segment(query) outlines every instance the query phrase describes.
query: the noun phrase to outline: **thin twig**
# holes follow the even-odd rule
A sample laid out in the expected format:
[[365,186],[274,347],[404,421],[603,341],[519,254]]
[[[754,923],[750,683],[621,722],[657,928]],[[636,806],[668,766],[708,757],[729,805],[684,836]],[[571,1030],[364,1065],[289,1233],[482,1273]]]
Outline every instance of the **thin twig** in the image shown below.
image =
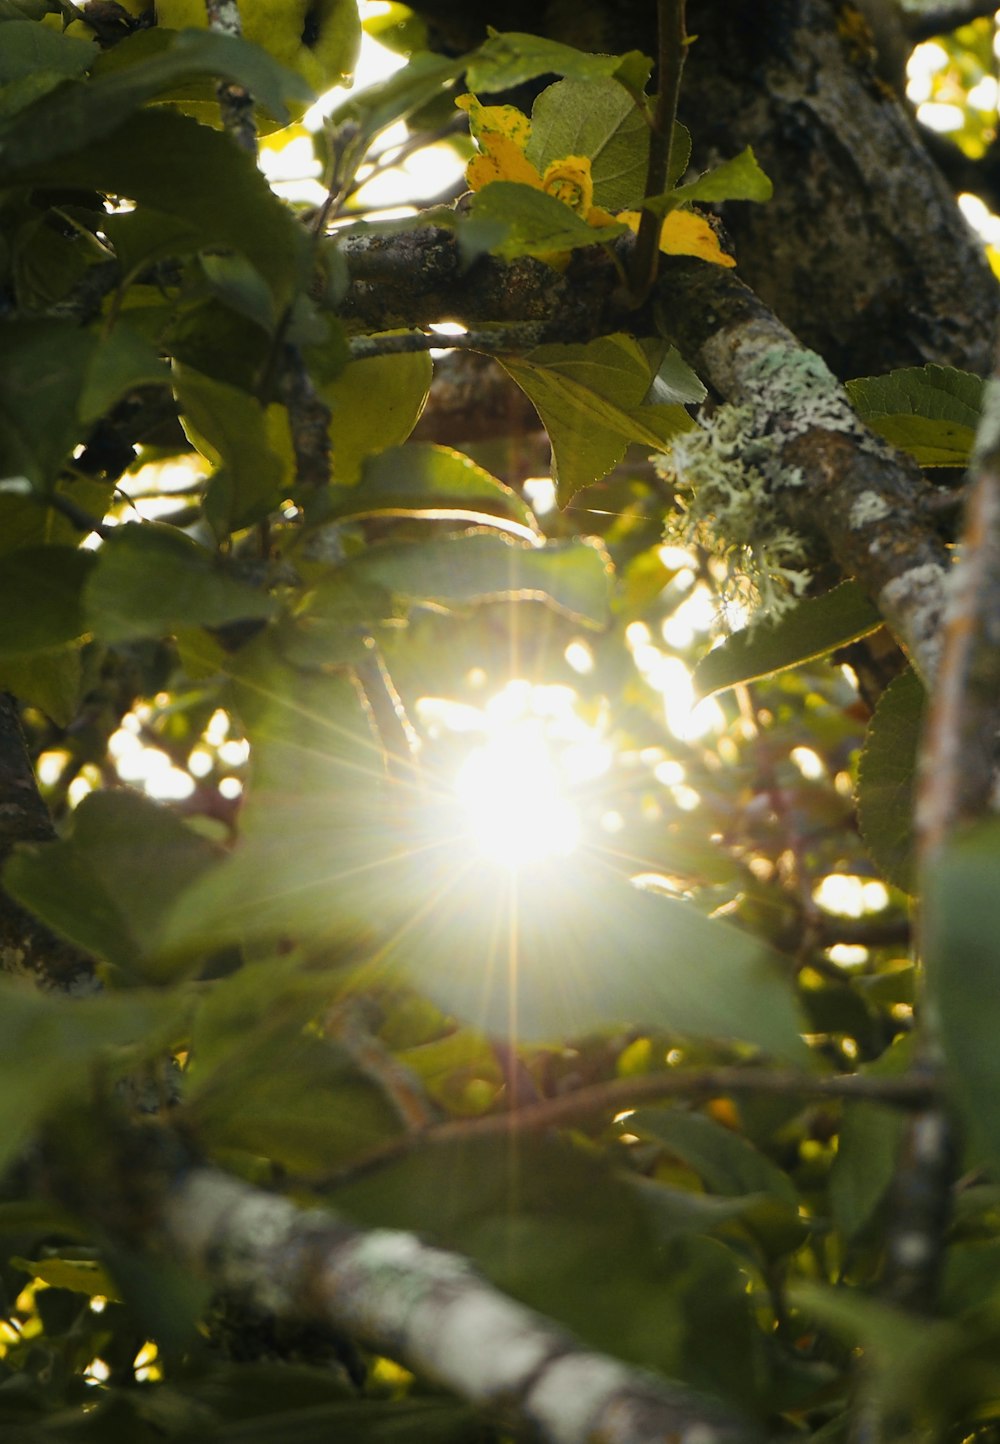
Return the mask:
[[[234,82],[222,80],[217,83],[216,92],[224,128],[242,149],[256,157],[257,137],[253,114],[253,99],[246,88]],[[209,28],[215,32],[237,38],[242,38],[242,28],[238,0],[205,0]]]
[[[685,0],[658,0],[658,94],[651,132],[645,192],[647,199],[660,195],[667,187],[680,88],[688,41],[685,19]],[[661,218],[651,210],[643,210],[636,245],[631,257],[630,272],[632,298],[637,305],[644,301],[655,281],[658,265]]]
[[750,1095],[808,1099],[839,1099],[875,1102],[908,1110],[923,1107],[935,1094],[935,1085],[921,1076],[880,1077],[856,1074],[823,1077],[783,1070],[720,1067],[651,1074],[588,1086],[567,1094],[529,1104],[519,1109],[438,1124],[419,1133],[398,1137],[365,1153],[343,1169],[311,1186],[329,1188],[394,1161],[418,1146],[461,1142],[488,1136],[500,1136],[574,1125],[600,1114],[616,1114],[644,1103],[671,1097],[696,1098],[731,1095]]
[[354,667],[382,747],[387,774],[395,780],[408,783],[412,786],[421,777],[417,760],[419,740],[409,721],[401,699],[391,679],[373,639],[369,639],[369,651],[365,658]]

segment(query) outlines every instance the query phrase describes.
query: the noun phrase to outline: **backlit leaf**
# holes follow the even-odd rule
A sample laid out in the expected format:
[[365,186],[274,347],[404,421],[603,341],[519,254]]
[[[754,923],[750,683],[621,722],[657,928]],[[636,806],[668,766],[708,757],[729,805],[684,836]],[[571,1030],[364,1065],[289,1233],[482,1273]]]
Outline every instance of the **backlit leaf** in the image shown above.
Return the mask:
[[1000,926],[1000,890],[997,883],[1000,860],[1000,822],[993,818],[951,837],[936,854],[925,881],[925,909],[922,915],[923,943],[929,987],[946,1062],[946,1075],[976,1148],[984,1151],[992,1169],[1000,1158],[1000,1070],[996,1041],[1000,1018],[1000,994],[995,985],[998,930]]
[[862,835],[876,863],[888,880],[911,893],[916,883],[914,868],[913,816],[916,794],[916,769],[919,740],[922,731],[926,699],[923,685],[910,668],[890,684],[880,699],[870,723],[858,767],[858,818]]
[[174,365],[173,379],[185,432],[197,450],[218,468],[208,484],[205,501],[206,515],[219,536],[259,520],[281,500],[280,492],[287,473],[283,458],[272,448],[266,417],[258,400],[243,389],[200,373],[187,366]]
[[271,598],[229,574],[220,559],[167,523],[130,523],[116,529],[103,546],[95,572],[88,583],[85,600],[89,625],[104,640],[117,643],[168,633],[183,625],[219,626],[229,622],[270,616],[276,609]]
[[513,491],[463,454],[447,447],[423,443],[411,443],[404,447],[393,447],[364,460],[360,484],[354,487],[330,487],[313,514],[326,520],[366,516],[426,516],[431,519],[483,520],[491,516],[508,525],[512,533],[530,541],[538,537],[538,529],[529,506]]
[[626,56],[600,55],[585,52],[542,36],[524,33],[491,31],[490,37],[468,59],[466,69],[467,84],[472,91],[494,93],[511,89],[539,76],[552,73],[581,80],[596,80],[614,75],[638,57],[638,52],[629,52]]
[[866,635],[881,625],[881,615],[854,582],[844,582],[822,596],[803,600],[773,623],[763,623],[736,633],[708,653],[696,666],[693,679],[698,692],[703,697],[732,686],[758,679],[817,658]]
[[530,398],[547,430],[553,449],[553,471],[561,504],[565,505],[579,489],[600,479],[620,461],[632,441],[663,451],[672,436],[692,428],[695,424],[683,408],[675,404],[644,404],[655,379],[648,358],[632,337],[618,333],[583,345],[546,345],[516,359],[504,357],[501,364]]
[[382,543],[369,548],[346,565],[348,574],[376,584],[412,601],[460,606],[501,599],[540,600],[584,624],[603,628],[610,619],[610,563],[601,545],[582,540],[548,543],[543,547],[516,544],[498,535],[481,532],[408,543]]
[[0,571],[0,659],[16,658],[53,648],[80,638],[88,628],[82,600],[83,588],[96,562],[95,555],[68,547],[54,546],[27,548],[5,555]]
[[332,446],[334,479],[341,486],[354,484],[358,479],[364,458],[380,453],[405,441],[415,425],[427,399],[433,372],[432,360],[426,352],[367,358],[350,362],[333,381],[323,388],[323,396],[331,410],[330,434]]
[[165,976],[151,960],[158,946],[162,920],[178,896],[218,860],[216,849],[193,832],[170,810],[136,793],[122,790],[90,793],[76,810],[71,837],[19,849],[9,861],[3,878],[7,891],[57,932],[88,951],[120,967],[127,975],[161,981]]

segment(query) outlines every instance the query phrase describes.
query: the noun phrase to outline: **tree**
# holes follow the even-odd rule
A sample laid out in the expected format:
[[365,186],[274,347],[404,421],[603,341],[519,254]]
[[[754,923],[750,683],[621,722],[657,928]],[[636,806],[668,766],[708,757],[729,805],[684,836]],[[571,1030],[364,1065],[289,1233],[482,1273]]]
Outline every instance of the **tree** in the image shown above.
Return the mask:
[[[0,909],[0,1422],[5,1440],[508,1440],[992,1439],[998,1399],[996,752],[1000,705],[1000,450],[991,364],[998,285],[954,192],[992,197],[993,131],[966,98],[992,65],[992,6],[730,0],[478,6],[423,0],[365,21],[405,62],[390,78],[346,95],[315,132],[293,131],[315,91],[353,68],[360,31],[353,0],[287,7],[0,0],[0,833],[5,861]],[[459,190],[399,220],[366,211],[365,181],[430,146],[469,162]],[[907,53],[934,36],[937,84],[959,98],[960,146],[918,126],[901,91]],[[263,179],[255,151],[312,135],[324,199],[285,201]]]

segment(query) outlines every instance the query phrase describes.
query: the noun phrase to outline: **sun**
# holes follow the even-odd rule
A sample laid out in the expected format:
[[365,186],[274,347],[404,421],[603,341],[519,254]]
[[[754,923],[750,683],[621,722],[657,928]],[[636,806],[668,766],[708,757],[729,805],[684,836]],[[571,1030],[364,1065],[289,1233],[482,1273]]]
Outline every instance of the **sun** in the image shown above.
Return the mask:
[[581,786],[602,774],[611,765],[612,753],[600,730],[580,714],[574,689],[512,680],[481,709],[425,698],[425,715],[430,714],[441,734],[453,734],[455,742],[465,741],[461,759],[451,776],[450,789],[456,807],[458,836],[471,861],[480,860],[517,869],[535,868],[568,856],[583,844],[585,829],[580,800]]
[[471,751],[459,771],[454,787],[473,843],[481,856],[519,868],[570,854],[579,844],[581,829],[580,813],[567,795],[563,778],[539,719],[525,719],[493,734]]

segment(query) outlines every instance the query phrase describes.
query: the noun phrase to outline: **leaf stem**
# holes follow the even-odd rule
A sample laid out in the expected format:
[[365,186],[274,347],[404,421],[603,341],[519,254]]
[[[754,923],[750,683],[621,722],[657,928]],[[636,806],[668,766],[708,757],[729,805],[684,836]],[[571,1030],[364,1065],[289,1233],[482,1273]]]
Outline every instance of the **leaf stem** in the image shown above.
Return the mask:
[[[685,0],[658,0],[658,93],[651,131],[645,193],[647,199],[659,195],[667,188],[680,87],[688,43]],[[661,219],[653,212],[644,208],[630,268],[632,301],[636,306],[644,301],[656,279],[659,253],[658,245]]]

